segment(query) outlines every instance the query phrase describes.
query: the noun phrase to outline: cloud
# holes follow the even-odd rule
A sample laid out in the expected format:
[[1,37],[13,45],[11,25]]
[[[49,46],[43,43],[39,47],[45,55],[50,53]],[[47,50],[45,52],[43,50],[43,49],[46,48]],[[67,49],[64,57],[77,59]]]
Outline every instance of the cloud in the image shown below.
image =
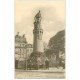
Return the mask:
[[41,26],[42,26],[44,32],[43,36],[43,40],[46,42],[48,42],[50,38],[56,34],[57,32],[62,30],[65,29],[65,11],[64,2],[56,2],[48,4],[48,2],[44,4],[45,3],[39,3],[35,4],[37,3],[28,4],[28,3],[24,1],[25,2],[18,2],[16,3],[15,14],[16,14],[15,17],[15,34],[18,32],[20,32],[21,35],[25,34],[28,42],[31,43],[33,43],[33,32],[34,24],[33,26],[34,18],[34,17],[38,11],[39,10],[41,10],[42,20]]

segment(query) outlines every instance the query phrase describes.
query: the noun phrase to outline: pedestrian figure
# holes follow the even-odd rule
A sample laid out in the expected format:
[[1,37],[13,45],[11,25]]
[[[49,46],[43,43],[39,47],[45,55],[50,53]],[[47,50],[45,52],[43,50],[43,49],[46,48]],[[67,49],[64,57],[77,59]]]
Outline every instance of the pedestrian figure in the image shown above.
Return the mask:
[[47,69],[49,69],[49,62],[48,58],[46,58],[45,63],[46,70]]
[[29,65],[30,71],[32,67],[31,63],[31,60],[30,60]]
[[27,63],[27,71],[28,69],[31,70],[31,60],[28,60]]

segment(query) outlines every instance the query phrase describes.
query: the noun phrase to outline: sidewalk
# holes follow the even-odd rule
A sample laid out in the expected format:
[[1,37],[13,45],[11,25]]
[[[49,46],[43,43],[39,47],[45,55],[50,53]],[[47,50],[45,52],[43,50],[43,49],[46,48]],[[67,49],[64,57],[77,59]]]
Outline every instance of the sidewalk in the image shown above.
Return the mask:
[[62,73],[60,72],[65,72],[65,69],[59,68],[60,69],[54,68],[49,68],[49,70],[40,70],[42,69],[36,70],[23,70],[17,69],[14,71],[25,72],[49,72],[49,73],[53,72],[57,73],[56,72],[60,73],[58,72]]

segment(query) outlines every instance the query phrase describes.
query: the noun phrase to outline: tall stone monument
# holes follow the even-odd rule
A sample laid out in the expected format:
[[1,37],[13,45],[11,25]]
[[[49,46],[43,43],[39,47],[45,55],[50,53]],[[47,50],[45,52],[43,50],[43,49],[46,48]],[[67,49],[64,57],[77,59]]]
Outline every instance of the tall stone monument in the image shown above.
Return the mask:
[[41,12],[40,11],[35,15],[34,20],[34,26],[33,33],[34,37],[33,42],[33,51],[30,57],[30,61],[33,68],[36,69],[36,68],[39,69],[41,65],[42,67],[44,64],[44,58],[45,60],[44,56],[45,58],[44,52],[43,39],[42,41],[43,30],[41,25],[41,21],[42,17],[41,16]]
[[34,36],[33,48],[33,52],[39,52],[43,53],[44,52],[43,41],[42,39],[43,31],[41,24],[41,19],[42,19],[40,11],[36,14],[36,15],[34,19],[35,20],[34,23],[34,28],[33,32]]

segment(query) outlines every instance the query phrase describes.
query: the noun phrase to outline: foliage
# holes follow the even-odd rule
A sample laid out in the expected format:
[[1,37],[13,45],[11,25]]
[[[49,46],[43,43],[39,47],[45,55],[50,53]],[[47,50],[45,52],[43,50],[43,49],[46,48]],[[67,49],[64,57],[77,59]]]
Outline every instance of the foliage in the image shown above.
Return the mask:
[[63,31],[58,32],[56,35],[51,38],[50,38],[49,42],[49,46],[48,44],[50,50],[52,51],[50,52],[57,53],[60,51],[63,51],[64,53],[65,48],[64,50],[65,46],[65,30],[61,30]]

